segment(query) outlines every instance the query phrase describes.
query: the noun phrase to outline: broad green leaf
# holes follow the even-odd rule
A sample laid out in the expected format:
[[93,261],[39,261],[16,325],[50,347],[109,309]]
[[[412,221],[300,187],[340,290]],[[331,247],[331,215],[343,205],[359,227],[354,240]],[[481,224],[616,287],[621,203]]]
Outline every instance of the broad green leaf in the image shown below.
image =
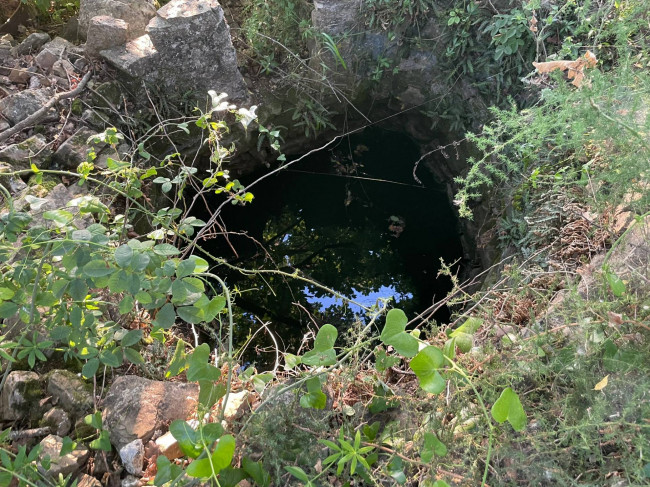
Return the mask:
[[182,468],[179,466],[170,462],[164,455],[160,455],[157,459],[156,464],[157,468],[157,472],[156,476],[154,480],[154,485],[160,486],[172,481],[179,477],[182,473]]
[[14,297],[15,293],[13,290],[5,287],[1,287],[3,288],[0,288],[0,300],[8,300]]
[[491,408],[491,413],[493,417],[497,422],[502,423],[507,420],[512,426],[515,431],[520,431],[526,426],[527,420],[525,412],[518,396],[509,386],[503,391],[498,399]]
[[612,293],[615,297],[619,297],[623,296],[626,292],[626,286],[624,282],[620,279],[618,275],[606,269],[606,278]]
[[102,416],[101,412],[97,411],[97,412],[88,415],[84,417],[84,423],[93,427],[96,429],[102,429]]
[[14,315],[18,310],[18,305],[12,302],[6,301],[1,303],[0,304],[0,318],[5,319],[10,317]]
[[111,274],[116,270],[114,268],[108,267],[106,262],[102,260],[92,260],[83,267],[83,271],[85,275],[92,278],[105,276]]
[[285,470],[289,471],[288,472],[299,480],[303,482],[309,482],[309,479],[307,475],[302,468],[293,466],[284,466]]
[[445,387],[445,381],[438,372],[438,369],[442,368],[445,361],[443,353],[437,347],[431,346],[427,346],[416,355],[410,362],[410,367],[419,379],[421,388],[427,392],[437,394],[443,391]]
[[206,410],[211,408],[218,400],[225,396],[226,392],[226,388],[225,384],[217,384],[212,380],[199,380],[199,394],[198,401]]
[[110,291],[115,294],[123,292],[127,289],[127,274],[124,270],[120,270],[111,274],[107,285]]
[[89,379],[94,376],[98,369],[99,365],[99,360],[96,358],[92,358],[85,363],[82,369],[82,374],[84,378]]
[[121,346],[125,347],[129,347],[138,343],[142,337],[143,333],[142,330],[137,329],[135,330],[130,330],[121,338],[120,342]]
[[242,466],[244,470],[256,483],[260,487],[268,487],[271,482],[271,476],[264,468],[261,461],[256,462],[252,460],[245,456],[242,460]]
[[160,327],[164,329],[169,329],[175,324],[176,314],[174,310],[174,306],[170,303],[167,303],[158,310],[154,319],[153,324]]
[[204,311],[198,307],[192,306],[185,306],[183,307],[179,307],[176,311],[179,317],[185,321],[192,324],[197,324],[204,321]]
[[314,377],[306,381],[308,393],[300,397],[300,403],[301,407],[305,408],[324,409],[326,405],[327,397],[322,391],[319,377]]
[[132,248],[128,245],[124,244],[115,249],[114,258],[118,266],[122,268],[130,267],[133,257],[134,253]]
[[134,302],[134,298],[130,295],[125,295],[123,299],[120,302],[118,307],[120,314],[126,314],[133,310]]
[[94,440],[89,443],[90,448],[97,450],[108,451],[112,451],[112,445],[111,445],[109,432],[105,430],[102,430],[98,438]]
[[176,346],[174,354],[171,361],[165,374],[165,378],[175,377],[183,371],[186,367],[186,358],[184,350],[185,348],[185,342],[181,339],[179,339]]
[[124,350],[123,348],[124,355],[128,361],[134,364],[142,364],[145,362],[143,357],[142,356],[139,352],[132,348],[125,348]]
[[187,381],[210,380],[218,380],[221,374],[220,370],[216,367],[208,363],[210,354],[210,347],[205,343],[195,349],[188,359]]
[[179,262],[176,268],[176,275],[179,279],[190,275],[194,272],[195,268],[195,264],[194,260],[188,259],[187,260],[183,260]]
[[405,332],[405,330],[408,320],[403,311],[398,309],[393,309],[388,312],[385,325],[380,336],[381,341],[386,345],[392,346],[401,355],[408,358],[414,357],[418,353],[419,343],[417,339],[411,335]]
[[318,331],[314,344],[314,348],[302,356],[302,363],[309,365],[315,366],[332,365],[336,363],[336,354],[333,347],[338,335],[337,329],[333,326],[329,324],[325,324]]
[[189,423],[183,420],[175,420],[170,425],[169,430],[173,437],[177,440],[179,447],[183,453],[191,458],[196,458],[202,453],[202,447],[199,442],[200,436],[198,432],[191,427]]
[[153,301],[151,296],[148,292],[144,291],[139,291],[134,297],[140,304],[145,305],[149,304]]
[[50,220],[54,222],[56,226],[61,227],[65,226],[71,222],[74,218],[73,214],[67,211],[63,210],[51,210],[43,213],[43,218],[46,220]]
[[141,272],[145,270],[150,261],[150,256],[145,253],[136,253],[133,257],[130,265],[131,269],[135,272]]
[[177,255],[181,252],[177,248],[170,244],[162,243],[154,246],[153,251],[155,254],[162,256],[170,256]]
[[450,338],[456,337],[461,334],[465,334],[472,335],[482,326],[483,320],[479,318],[474,317],[470,317],[459,327],[451,332],[449,335]]
[[76,301],[80,301],[84,300],[88,292],[88,287],[84,279],[73,279],[68,287],[68,292],[72,299]]
[[108,366],[113,367],[118,367],[122,364],[123,360],[121,349],[118,348],[114,349],[110,349],[104,350],[100,353],[99,358],[102,363]]
[[432,460],[434,456],[444,457],[447,453],[447,447],[438,439],[436,435],[430,432],[424,432],[424,444],[421,451],[420,455],[423,462],[428,463]]

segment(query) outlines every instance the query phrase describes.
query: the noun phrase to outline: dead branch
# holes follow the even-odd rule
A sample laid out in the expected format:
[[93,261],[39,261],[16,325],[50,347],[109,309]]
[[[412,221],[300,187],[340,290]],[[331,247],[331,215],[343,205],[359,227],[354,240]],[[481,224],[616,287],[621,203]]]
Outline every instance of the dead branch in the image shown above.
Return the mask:
[[29,126],[34,124],[44,116],[48,110],[61,100],[77,96],[82,91],[92,75],[92,74],[89,70],[84,76],[77,86],[72,90],[56,94],[41,108],[25,119],[8,129],[0,133],[0,143]]

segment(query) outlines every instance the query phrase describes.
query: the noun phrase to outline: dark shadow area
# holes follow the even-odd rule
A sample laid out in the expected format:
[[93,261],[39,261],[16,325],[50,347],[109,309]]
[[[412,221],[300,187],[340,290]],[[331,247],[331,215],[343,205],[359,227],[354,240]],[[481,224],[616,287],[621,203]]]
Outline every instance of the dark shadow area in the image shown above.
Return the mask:
[[[236,265],[250,269],[278,269],[291,274],[295,271],[367,306],[372,306],[378,298],[394,298],[393,306],[402,308],[411,318],[445,296],[452,286],[449,277],[437,277],[442,257],[446,263],[455,262],[463,256],[456,218],[444,187],[423,169],[417,173],[422,185],[413,178],[413,166],[419,157],[419,147],[405,135],[378,129],[370,129],[344,140],[334,149],[316,154],[254,186],[250,191],[256,196],[251,206],[227,206],[221,214],[229,234],[228,241],[222,237],[206,242],[205,247]],[[364,319],[364,310],[352,304],[345,304],[314,285],[273,274],[250,277],[231,272],[225,276],[230,287],[238,289],[236,318],[238,342],[242,343],[247,335],[266,321],[288,351],[293,351],[310,326],[331,323],[343,330],[357,318]],[[444,307],[434,316],[438,320],[446,320],[450,312]],[[259,360],[254,353],[249,359]]]

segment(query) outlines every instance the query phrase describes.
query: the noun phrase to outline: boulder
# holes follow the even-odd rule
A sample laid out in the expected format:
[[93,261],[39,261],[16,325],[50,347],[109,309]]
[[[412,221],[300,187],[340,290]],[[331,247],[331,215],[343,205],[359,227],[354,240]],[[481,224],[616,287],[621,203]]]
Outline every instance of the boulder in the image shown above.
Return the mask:
[[0,421],[5,421],[18,420],[27,417],[34,408],[38,406],[38,402],[42,397],[42,391],[38,374],[31,371],[12,371],[8,376],[4,386],[0,394]]
[[38,168],[47,168],[52,157],[52,150],[50,149],[44,136],[39,133],[19,143],[10,145],[0,150],[0,163],[5,163],[11,166],[13,170],[21,170],[30,169],[32,163]]
[[85,49],[87,54],[94,57],[99,56],[99,52],[103,50],[126,44],[128,40],[128,30],[129,24],[124,20],[105,15],[94,16],[90,21]]
[[41,423],[42,426],[50,426],[52,431],[57,435],[62,437],[68,434],[72,427],[72,423],[70,417],[66,411],[60,408],[56,407],[46,412]]
[[112,385],[103,403],[103,410],[104,426],[110,433],[111,443],[119,450],[127,444],[138,438],[145,442],[149,441],[157,429],[163,430],[169,422],[178,419],[186,419],[195,411],[198,398],[198,386],[194,384],[155,381],[135,376],[124,376],[118,378]]
[[104,147],[104,144],[93,144],[88,142],[89,138],[97,135],[97,133],[83,126],[64,142],[62,143],[54,154],[53,160],[62,167],[68,169],[76,169],[79,164],[87,160],[88,152],[94,149],[98,152]]
[[55,39],[45,44],[40,52],[35,58],[35,64],[45,72],[49,72],[53,66],[55,62],[64,59],[68,60],[68,54],[77,50],[73,44],[60,37],[56,37]]
[[45,44],[51,40],[49,34],[45,33],[32,33],[20,44],[13,49],[13,55],[18,56],[34,53],[39,51]]
[[[42,89],[32,90],[28,89],[8,96],[0,100],[0,112],[13,126],[43,107],[49,100],[51,96],[51,91],[47,89]],[[56,121],[59,115],[53,107],[48,112],[42,121]]]
[[[42,449],[39,457],[42,463],[38,467],[41,473],[51,479],[58,479],[60,473],[64,477],[75,474],[80,471],[86,462],[89,456],[89,451],[85,446],[80,446],[73,451],[61,457],[60,452],[63,445],[62,438],[56,435],[49,435],[40,442]],[[50,460],[49,468],[47,470],[42,464],[43,460],[48,456]]]
[[148,35],[140,37],[119,48],[105,50],[100,53],[110,63],[132,77],[143,78],[147,81],[158,84],[165,90],[172,91],[181,87],[205,94],[209,90],[228,93],[230,100],[243,100],[247,95],[247,88],[238,69],[236,54],[230,35],[230,29],[225,19],[223,10],[217,0],[172,0],[159,10],[147,27]]
[[236,420],[242,417],[248,409],[250,411],[250,403],[252,398],[250,393],[247,389],[237,393],[229,393],[224,413],[224,419],[229,422]]
[[64,370],[54,370],[47,375],[48,380],[47,393],[53,397],[53,403],[77,417],[81,417],[86,413],[93,408],[94,403],[92,393],[92,386],[72,372]]
[[118,451],[123,465],[128,473],[135,475],[141,475],[144,461],[144,446],[142,440],[139,438],[127,444]]
[[4,64],[10,59],[14,57],[14,49],[12,43],[13,37],[9,34],[4,34],[0,39],[0,64]]
[[184,454],[181,450],[177,440],[174,437],[171,432],[167,432],[155,440],[156,453],[164,456],[171,460],[184,456]]
[[156,9],[151,0],[81,0],[79,12],[79,33],[81,37],[86,38],[90,35],[89,30],[92,18],[102,15],[120,19],[128,23],[129,40],[138,37],[145,33],[145,29],[148,23],[156,14]]

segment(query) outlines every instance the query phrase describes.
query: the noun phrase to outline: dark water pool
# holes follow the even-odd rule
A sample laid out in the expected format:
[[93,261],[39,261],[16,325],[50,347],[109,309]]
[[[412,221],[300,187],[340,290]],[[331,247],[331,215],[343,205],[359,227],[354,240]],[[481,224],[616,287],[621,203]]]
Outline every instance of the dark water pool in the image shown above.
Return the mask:
[[[418,146],[402,134],[373,129],[343,140],[334,149],[311,156],[288,169],[259,183],[251,190],[255,196],[253,204],[245,207],[230,206],[221,213],[230,237],[206,242],[210,250],[240,266],[248,268],[279,269],[290,273],[297,269],[304,275],[366,306],[372,306],[378,298],[394,297],[393,306],[401,308],[411,317],[429,307],[433,301],[442,298],[451,287],[447,277],[436,278],[442,257],[449,264],[463,255],[456,220],[445,191],[423,167],[418,170],[419,184],[413,178],[413,166],[419,155]],[[355,305],[347,304],[310,284],[270,274],[252,278],[230,273],[226,276],[230,287],[237,287],[237,333],[240,340],[265,321],[288,349],[294,346],[313,323],[330,323],[342,328],[363,315],[363,310]],[[446,319],[444,308],[436,315],[437,319]]]

